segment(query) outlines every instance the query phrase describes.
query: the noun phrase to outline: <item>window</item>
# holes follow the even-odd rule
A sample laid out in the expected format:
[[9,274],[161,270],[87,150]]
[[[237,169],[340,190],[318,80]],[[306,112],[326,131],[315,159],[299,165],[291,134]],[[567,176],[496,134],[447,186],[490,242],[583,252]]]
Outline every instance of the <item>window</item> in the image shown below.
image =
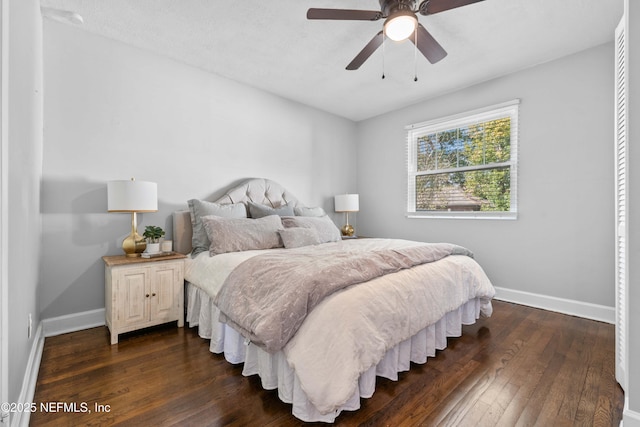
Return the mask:
[[436,120],[407,126],[408,191],[407,204],[408,217],[497,218],[516,218],[516,199],[518,114],[519,99],[503,104]]

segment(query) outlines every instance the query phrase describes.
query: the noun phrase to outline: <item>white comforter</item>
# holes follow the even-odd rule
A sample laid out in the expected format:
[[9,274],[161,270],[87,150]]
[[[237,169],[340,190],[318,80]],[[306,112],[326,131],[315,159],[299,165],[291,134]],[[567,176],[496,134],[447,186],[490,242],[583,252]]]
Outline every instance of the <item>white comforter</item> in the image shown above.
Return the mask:
[[[365,283],[347,288],[328,297],[310,313],[297,333],[283,349],[289,365],[295,371],[308,398],[321,413],[329,413],[344,404],[355,391],[360,374],[379,362],[387,350],[439,319],[446,313],[477,297],[484,301],[480,312],[488,317],[491,313],[491,299],[496,292],[482,269],[473,259],[466,256],[451,256],[436,262],[422,265],[378,278]],[[241,262],[266,251],[249,251],[211,256],[203,253],[187,262],[184,278],[214,298],[229,272]],[[418,243],[400,240],[374,239],[359,239],[342,243],[371,249],[410,246]]]

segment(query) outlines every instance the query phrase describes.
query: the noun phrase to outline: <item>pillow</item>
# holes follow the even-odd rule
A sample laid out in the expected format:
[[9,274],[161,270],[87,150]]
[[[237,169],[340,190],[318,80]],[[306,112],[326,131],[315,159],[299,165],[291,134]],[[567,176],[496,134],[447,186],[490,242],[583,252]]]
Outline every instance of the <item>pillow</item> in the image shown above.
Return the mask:
[[192,257],[195,257],[199,252],[208,251],[211,243],[204,228],[201,217],[206,216],[215,215],[219,217],[234,218],[246,218],[246,208],[243,203],[233,204],[220,204],[194,199],[187,201],[189,207],[192,226],[193,230],[192,237]]
[[331,219],[327,215],[320,217],[310,217],[294,216],[282,217],[282,223],[285,229],[288,228],[300,227],[305,228],[312,228],[316,230],[320,239],[320,243],[340,241],[341,239],[341,233]]
[[281,206],[277,208],[273,208],[268,206],[259,204],[252,202],[248,202],[249,211],[251,218],[260,218],[272,215],[287,216],[293,216],[294,214],[293,206],[289,205],[289,204]]
[[326,215],[326,213],[323,208],[319,207],[296,207],[295,206],[294,211],[295,216],[316,217],[321,217]]
[[282,229],[282,224],[279,216],[273,215],[257,219],[245,218],[238,219],[232,218],[224,218],[216,216],[205,216],[201,218],[208,237],[211,243],[209,249],[210,255],[215,255],[230,252],[235,252],[247,250],[266,249],[274,248],[283,246],[278,230]]
[[305,246],[315,245],[321,243],[319,235],[316,229],[312,228],[295,227],[284,229],[279,231],[280,237],[281,237],[285,248],[290,249]]

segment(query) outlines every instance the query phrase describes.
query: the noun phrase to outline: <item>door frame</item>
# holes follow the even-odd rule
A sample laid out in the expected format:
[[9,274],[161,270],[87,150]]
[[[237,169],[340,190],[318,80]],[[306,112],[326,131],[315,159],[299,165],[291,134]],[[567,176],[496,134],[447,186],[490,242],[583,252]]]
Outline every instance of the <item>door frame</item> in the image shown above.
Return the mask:
[[[0,402],[8,402],[8,387],[9,383],[8,372],[8,201],[8,116],[8,74],[9,54],[8,50],[9,42],[8,38],[9,30],[9,0],[0,0],[0,88]],[[10,423],[9,413],[0,412],[0,423]]]

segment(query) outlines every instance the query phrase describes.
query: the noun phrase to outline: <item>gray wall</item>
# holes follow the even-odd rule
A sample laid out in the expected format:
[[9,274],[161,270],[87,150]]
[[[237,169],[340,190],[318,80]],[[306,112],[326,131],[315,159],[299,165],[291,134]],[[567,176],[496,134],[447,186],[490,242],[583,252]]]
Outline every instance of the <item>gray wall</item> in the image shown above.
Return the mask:
[[[426,241],[451,241],[473,249],[495,286],[612,307],[614,303],[613,174],[613,44],[611,43],[528,69],[359,123],[358,146],[358,190],[360,194],[359,231],[362,235],[407,238]],[[520,97],[518,203],[518,220],[406,219],[406,125],[437,118],[511,100]]]
[[42,152],[42,34],[38,0],[11,0],[9,6],[9,39],[8,100],[8,149],[6,153],[8,157],[8,249],[8,332],[8,367],[9,373],[8,402],[18,402],[33,340],[27,337],[28,315],[33,315],[34,334],[40,318],[37,297],[39,281],[37,266],[40,258],[40,187]]
[[177,209],[186,209],[186,201],[191,198],[214,199],[227,187],[247,177],[266,177],[281,183],[308,206],[321,206],[332,213],[334,194],[355,190],[355,169],[350,163],[355,156],[356,125],[352,122],[192,68],[158,55],[47,20],[44,25],[45,113],[42,206],[43,287],[39,293],[43,319],[104,307],[104,269],[101,256],[122,253],[119,244],[130,230],[130,215],[106,213],[106,181],[135,178],[158,183],[159,212],[140,215],[139,228],[152,224],[161,226],[171,234],[170,213]]
[[[45,22],[45,145],[43,171],[43,288],[39,295],[44,319],[104,307],[101,255],[119,253],[119,241],[128,233],[128,215],[106,214],[106,181],[131,177],[158,182],[160,212],[141,215],[140,224],[160,224],[170,231],[169,214],[191,197],[214,198],[221,189],[246,177],[263,176],[281,182],[309,204],[332,210],[332,195],[358,189],[362,209],[356,217],[359,235],[450,241],[470,247],[498,287],[613,307],[612,159],[612,117],[613,45],[608,44],[356,124],[351,122],[191,68],[162,57],[49,21]],[[519,219],[515,221],[411,219],[405,218],[405,125],[506,101],[520,97]],[[357,169],[349,163],[356,157]]]

